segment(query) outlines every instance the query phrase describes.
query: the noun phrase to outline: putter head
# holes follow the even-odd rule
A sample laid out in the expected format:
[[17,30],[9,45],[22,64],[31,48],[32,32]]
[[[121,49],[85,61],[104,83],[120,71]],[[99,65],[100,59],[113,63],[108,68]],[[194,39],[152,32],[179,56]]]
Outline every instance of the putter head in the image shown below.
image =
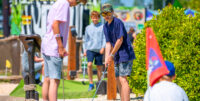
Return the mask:
[[83,80],[82,83],[83,85],[87,85],[86,84]]
[[71,77],[75,77],[77,73],[76,71],[70,71],[69,74]]
[[72,36],[75,37],[77,36],[77,34],[75,26],[70,27],[71,29]]

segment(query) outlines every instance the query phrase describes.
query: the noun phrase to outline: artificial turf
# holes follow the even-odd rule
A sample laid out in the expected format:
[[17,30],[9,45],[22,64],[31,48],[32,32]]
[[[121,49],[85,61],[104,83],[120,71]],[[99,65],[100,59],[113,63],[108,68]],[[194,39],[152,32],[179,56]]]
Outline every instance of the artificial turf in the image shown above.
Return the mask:
[[[95,89],[91,91],[88,91],[89,84],[90,83],[86,82],[85,81],[86,85],[83,85],[81,82],[69,80],[64,80],[64,93],[65,99],[87,98],[92,98],[95,92]],[[25,92],[23,88],[24,84],[24,82],[22,79],[19,84],[16,88],[10,95],[10,96],[21,97],[25,97]],[[58,99],[63,99],[63,83],[61,79],[60,84],[58,90]],[[37,86],[36,91],[40,92],[39,93],[40,98],[42,97],[41,93],[42,91],[42,87],[38,85]]]

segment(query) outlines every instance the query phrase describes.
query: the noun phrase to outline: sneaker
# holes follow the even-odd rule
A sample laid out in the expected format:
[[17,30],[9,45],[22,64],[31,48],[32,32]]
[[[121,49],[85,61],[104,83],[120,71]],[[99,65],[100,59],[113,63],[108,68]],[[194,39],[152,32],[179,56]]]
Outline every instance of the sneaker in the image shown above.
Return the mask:
[[38,84],[41,82],[40,79],[35,79],[35,83]]
[[90,84],[89,87],[88,91],[90,91],[94,89],[94,84]]
[[39,84],[42,88],[43,83],[44,82],[40,82]]

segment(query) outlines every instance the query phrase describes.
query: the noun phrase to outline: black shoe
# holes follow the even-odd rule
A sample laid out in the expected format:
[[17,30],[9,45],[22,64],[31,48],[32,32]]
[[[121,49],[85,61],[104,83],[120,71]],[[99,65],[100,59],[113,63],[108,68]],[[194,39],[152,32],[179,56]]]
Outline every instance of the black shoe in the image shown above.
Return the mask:
[[41,82],[40,79],[35,79],[36,84],[39,84]]
[[40,82],[39,84],[42,88],[43,83],[44,82]]

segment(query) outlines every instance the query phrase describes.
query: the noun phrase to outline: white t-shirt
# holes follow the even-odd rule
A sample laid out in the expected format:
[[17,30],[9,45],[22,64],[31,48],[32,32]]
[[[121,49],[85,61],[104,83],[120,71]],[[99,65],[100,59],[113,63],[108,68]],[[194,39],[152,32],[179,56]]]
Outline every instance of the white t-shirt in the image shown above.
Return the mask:
[[189,101],[187,96],[184,90],[176,84],[172,82],[166,81],[162,81],[156,84],[151,88],[147,90],[144,97],[144,101]]

